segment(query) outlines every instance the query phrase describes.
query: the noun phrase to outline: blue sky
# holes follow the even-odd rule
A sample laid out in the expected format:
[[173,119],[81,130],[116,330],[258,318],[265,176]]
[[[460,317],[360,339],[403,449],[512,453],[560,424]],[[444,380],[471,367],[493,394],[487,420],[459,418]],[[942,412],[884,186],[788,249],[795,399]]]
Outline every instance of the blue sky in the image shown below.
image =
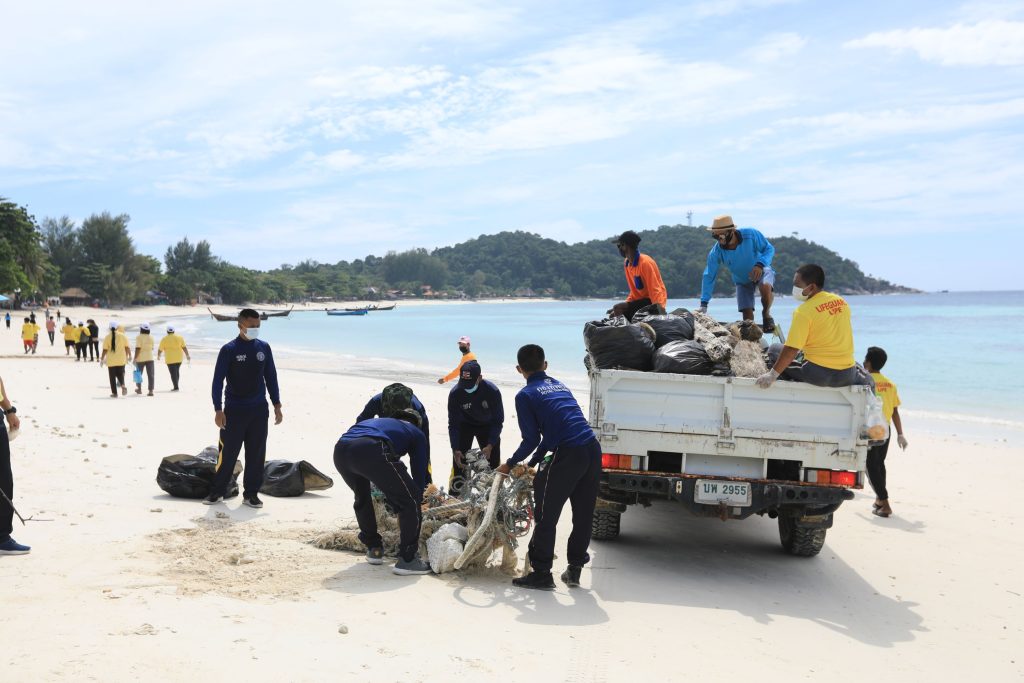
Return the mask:
[[523,229],[570,242],[685,221],[690,210],[696,225],[724,212],[771,235],[798,233],[852,257],[869,273],[923,289],[1021,289],[1017,262],[1024,247],[1024,2],[718,0],[660,3],[544,2],[276,2],[189,0],[172,3],[54,1],[7,6],[0,52],[0,195],[28,205],[37,218],[66,214],[78,221],[95,211],[127,212],[139,250],[159,256],[180,237],[210,240],[216,254],[241,265],[264,268],[311,258],[326,263],[420,246],[434,247],[501,230]]

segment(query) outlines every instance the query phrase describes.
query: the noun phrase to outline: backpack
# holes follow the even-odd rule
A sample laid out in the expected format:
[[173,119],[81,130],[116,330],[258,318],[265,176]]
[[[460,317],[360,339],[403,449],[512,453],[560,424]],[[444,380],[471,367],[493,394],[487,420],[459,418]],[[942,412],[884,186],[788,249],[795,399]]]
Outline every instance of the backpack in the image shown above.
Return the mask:
[[413,393],[412,389],[400,383],[397,383],[386,386],[382,393],[382,398],[381,417],[392,417],[400,411],[404,409],[411,408]]

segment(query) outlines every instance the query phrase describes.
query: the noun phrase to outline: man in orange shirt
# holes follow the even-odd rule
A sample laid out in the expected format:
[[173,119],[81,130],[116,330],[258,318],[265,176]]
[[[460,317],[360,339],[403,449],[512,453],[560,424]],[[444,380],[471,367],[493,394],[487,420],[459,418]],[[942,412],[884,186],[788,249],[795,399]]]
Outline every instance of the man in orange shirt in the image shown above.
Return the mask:
[[642,239],[633,231],[625,231],[615,241],[620,254],[624,259],[624,270],[629,290],[627,301],[616,304],[607,313],[614,315],[624,315],[631,321],[633,316],[639,309],[654,304],[660,307],[660,313],[664,314],[667,301],[667,291],[656,262],[650,256],[640,253],[638,245]]
[[477,359],[470,349],[471,339],[467,336],[461,336],[458,341],[458,346],[462,356],[459,362],[455,368],[445,376],[437,380],[437,384],[443,384],[459,377],[461,372],[462,366],[466,363],[472,361],[476,361]]

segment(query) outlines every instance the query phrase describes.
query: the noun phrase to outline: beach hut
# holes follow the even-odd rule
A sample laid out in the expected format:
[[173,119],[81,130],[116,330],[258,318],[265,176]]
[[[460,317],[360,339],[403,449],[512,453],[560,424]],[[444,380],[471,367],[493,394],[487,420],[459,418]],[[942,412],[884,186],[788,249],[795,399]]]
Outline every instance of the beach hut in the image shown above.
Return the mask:
[[71,287],[64,290],[60,295],[61,303],[68,306],[83,305],[88,305],[91,299],[87,292],[78,287]]

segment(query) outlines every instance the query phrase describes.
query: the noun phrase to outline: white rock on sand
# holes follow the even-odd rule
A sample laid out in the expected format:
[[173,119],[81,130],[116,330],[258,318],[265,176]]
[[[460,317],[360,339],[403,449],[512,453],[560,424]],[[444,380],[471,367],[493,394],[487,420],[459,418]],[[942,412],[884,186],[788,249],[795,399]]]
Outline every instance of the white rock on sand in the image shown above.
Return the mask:
[[[109,399],[105,369],[72,361],[44,342],[37,357],[21,358],[16,331],[0,332],[0,348],[10,348],[0,371],[27,427],[13,447],[17,505],[24,516],[43,510],[55,521],[17,524],[15,538],[34,547],[30,556],[0,558],[0,640],[8,645],[2,680],[194,681],[198,677],[239,680],[482,680],[493,677],[548,681],[699,680],[1012,680],[1022,676],[1024,540],[1021,509],[1013,501],[1023,482],[1021,446],[966,443],[916,434],[909,423],[910,451],[889,450],[890,483],[896,516],[885,521],[871,515],[869,490],[842,507],[821,556],[810,560],[787,557],[779,549],[774,522],[764,519],[728,523],[694,518],[669,505],[627,512],[619,541],[591,544],[592,563],[583,573],[583,589],[536,593],[514,589],[500,573],[399,578],[357,555],[316,550],[304,541],[352,520],[350,493],[332,467],[333,443],[379,386],[374,380],[280,370],[286,422],[270,429],[269,458],[304,459],[336,479],[333,490],[296,499],[265,498],[262,511],[242,507],[240,498],[212,507],[164,496],[153,480],[163,455],[198,451],[217,440],[209,398],[210,366],[199,361],[183,368],[181,393],[170,393],[166,370],[158,366],[156,398]],[[446,386],[414,384],[432,418],[435,476],[443,481],[448,469],[445,424]],[[510,453],[518,438],[509,386],[505,444]],[[139,322],[180,310],[125,312],[121,320]],[[565,510],[557,546],[562,555],[571,514]],[[110,437],[130,428],[133,450]],[[88,313],[67,310],[76,321]]]

